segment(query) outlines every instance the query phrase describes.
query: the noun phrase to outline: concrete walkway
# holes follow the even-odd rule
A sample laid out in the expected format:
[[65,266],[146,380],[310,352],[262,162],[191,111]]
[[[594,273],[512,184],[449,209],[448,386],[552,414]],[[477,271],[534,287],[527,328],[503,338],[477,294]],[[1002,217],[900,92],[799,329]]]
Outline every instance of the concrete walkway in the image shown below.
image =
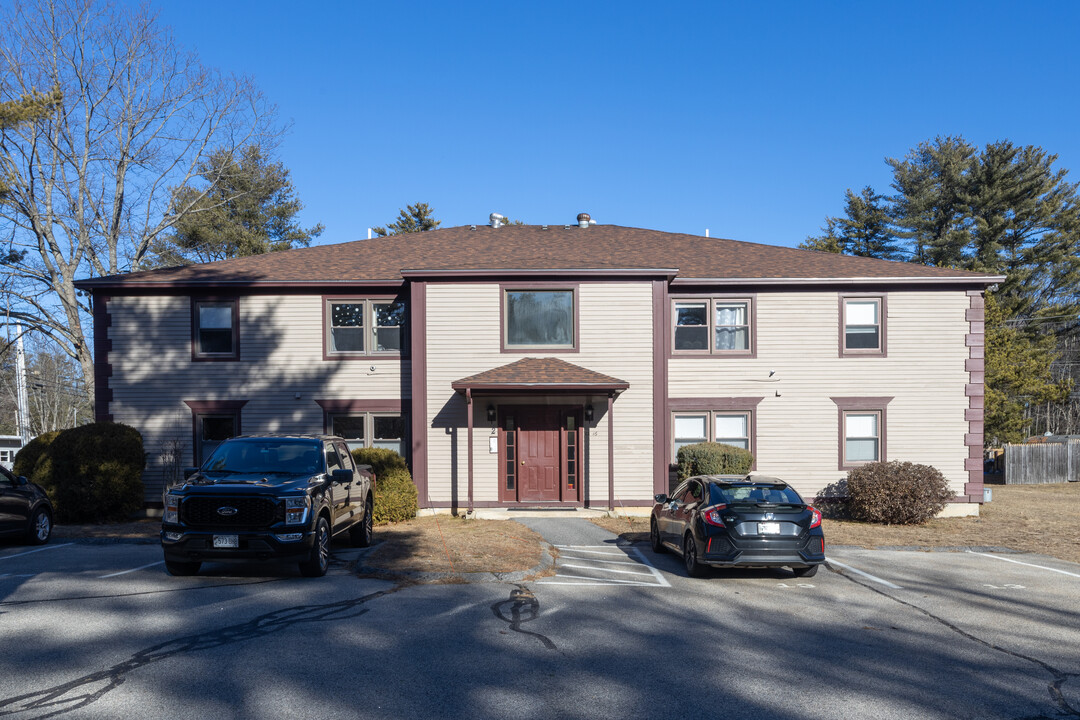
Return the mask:
[[515,519],[520,523],[528,527],[541,535],[548,544],[555,546],[582,546],[610,544],[614,546],[617,542],[617,535],[601,528],[588,520],[579,518],[553,518],[523,517]]

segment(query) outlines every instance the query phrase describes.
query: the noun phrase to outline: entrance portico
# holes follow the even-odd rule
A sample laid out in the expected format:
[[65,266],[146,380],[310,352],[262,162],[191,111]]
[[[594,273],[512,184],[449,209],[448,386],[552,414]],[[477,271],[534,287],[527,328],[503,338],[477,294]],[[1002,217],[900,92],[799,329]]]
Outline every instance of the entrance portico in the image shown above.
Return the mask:
[[595,406],[606,402],[607,437],[608,505],[614,506],[613,405],[615,398],[629,387],[629,383],[555,358],[525,358],[519,361],[452,382],[452,388],[465,397],[467,408],[468,457],[467,462],[468,508],[473,511],[474,483],[474,401],[482,402],[488,421],[493,424],[499,467],[499,504],[509,506],[521,505],[582,507],[588,504],[585,484],[588,477],[586,446],[586,429],[599,412]]

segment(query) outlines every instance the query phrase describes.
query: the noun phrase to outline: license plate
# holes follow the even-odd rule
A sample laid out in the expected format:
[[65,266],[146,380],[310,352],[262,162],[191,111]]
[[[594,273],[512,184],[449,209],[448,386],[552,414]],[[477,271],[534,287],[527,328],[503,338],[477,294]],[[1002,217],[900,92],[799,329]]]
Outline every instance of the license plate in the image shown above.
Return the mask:
[[780,523],[774,522],[760,522],[758,525],[758,535],[776,535],[780,534]]
[[213,548],[238,548],[238,535],[215,535],[213,538]]

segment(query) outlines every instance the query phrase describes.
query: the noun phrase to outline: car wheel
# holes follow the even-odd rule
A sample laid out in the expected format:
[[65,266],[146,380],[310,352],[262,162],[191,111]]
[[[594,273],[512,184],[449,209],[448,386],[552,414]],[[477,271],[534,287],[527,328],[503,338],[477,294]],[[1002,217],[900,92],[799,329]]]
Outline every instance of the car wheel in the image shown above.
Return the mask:
[[364,519],[359,523],[353,526],[350,531],[350,538],[354,547],[370,547],[373,537],[373,510],[372,501],[370,495],[365,502]]
[[818,572],[818,565],[814,565],[808,567],[792,568],[795,577],[803,578],[804,577],[813,577]]
[[652,550],[656,553],[662,553],[666,552],[666,548],[661,541],[657,522],[655,518],[652,518],[650,526],[650,543]]
[[27,538],[30,543],[35,545],[39,545],[47,543],[51,535],[52,527],[52,520],[51,515],[47,508],[41,507],[34,514],[30,525],[28,529]]
[[325,575],[329,566],[329,561],[331,537],[329,525],[325,517],[320,516],[316,524],[315,539],[309,557],[299,564],[300,572],[306,577],[321,577]]
[[704,573],[704,568],[699,562],[697,558],[696,543],[692,534],[687,532],[684,542],[684,561],[687,572],[690,577],[701,577]]
[[197,574],[201,566],[201,562],[190,562],[165,560],[165,566],[168,573],[174,576],[191,576]]

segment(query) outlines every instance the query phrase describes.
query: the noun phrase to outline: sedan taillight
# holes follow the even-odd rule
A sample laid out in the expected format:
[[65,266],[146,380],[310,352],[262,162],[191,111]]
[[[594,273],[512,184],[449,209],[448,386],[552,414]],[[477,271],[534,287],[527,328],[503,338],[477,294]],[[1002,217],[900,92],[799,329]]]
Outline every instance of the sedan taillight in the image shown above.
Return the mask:
[[726,504],[720,504],[712,507],[703,509],[702,512],[702,516],[706,523],[718,527],[726,527],[720,516],[720,512],[728,507]]
[[811,522],[808,528],[812,529],[821,525],[822,517],[821,512],[812,506],[808,506],[807,508],[811,513]]

